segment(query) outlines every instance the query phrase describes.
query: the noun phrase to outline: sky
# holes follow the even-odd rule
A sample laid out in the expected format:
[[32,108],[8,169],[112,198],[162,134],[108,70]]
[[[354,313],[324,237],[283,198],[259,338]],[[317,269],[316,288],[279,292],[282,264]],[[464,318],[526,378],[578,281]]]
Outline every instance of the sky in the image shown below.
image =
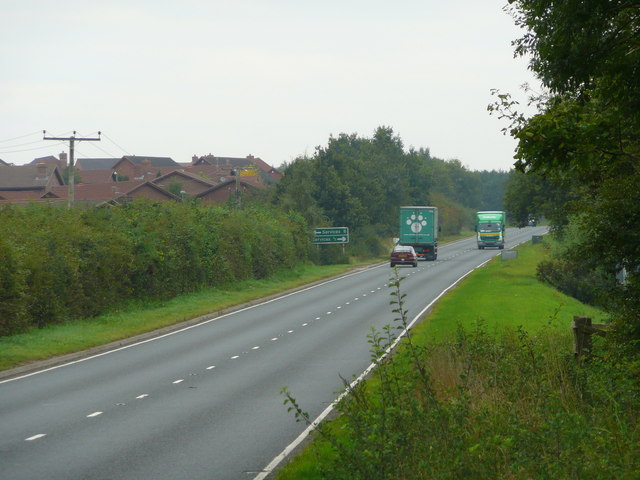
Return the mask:
[[516,141],[500,132],[507,124],[486,111],[493,98],[490,89],[499,89],[526,104],[523,84],[537,85],[523,58],[514,59],[511,42],[523,34],[503,8],[507,0],[262,0],[105,0],[98,2],[67,0],[0,0],[0,159],[18,165],[68,150],[68,142],[43,140],[43,129],[47,136],[95,137],[101,130],[101,142],[75,142],[75,157],[161,156],[188,163],[194,154],[236,157],[253,155],[276,167],[327,146],[329,138],[344,133],[370,138],[379,126],[391,127],[407,148],[427,148],[433,157],[458,160],[470,170],[510,170]]

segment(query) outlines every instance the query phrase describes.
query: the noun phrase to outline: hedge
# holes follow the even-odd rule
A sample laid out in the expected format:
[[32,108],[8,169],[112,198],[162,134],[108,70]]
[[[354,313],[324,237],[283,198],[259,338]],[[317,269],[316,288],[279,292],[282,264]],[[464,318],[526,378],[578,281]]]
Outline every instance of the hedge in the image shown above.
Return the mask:
[[280,268],[286,268],[307,261],[309,252],[309,234],[303,220],[265,207],[234,209],[224,206],[207,206],[190,202],[184,203],[137,201],[123,206],[106,208],[80,207],[69,209],[60,206],[36,204],[25,206],[5,205],[0,211],[0,335],[7,335],[72,319],[88,318],[104,313],[131,300],[168,298],[207,287],[220,286],[236,280],[268,277]]

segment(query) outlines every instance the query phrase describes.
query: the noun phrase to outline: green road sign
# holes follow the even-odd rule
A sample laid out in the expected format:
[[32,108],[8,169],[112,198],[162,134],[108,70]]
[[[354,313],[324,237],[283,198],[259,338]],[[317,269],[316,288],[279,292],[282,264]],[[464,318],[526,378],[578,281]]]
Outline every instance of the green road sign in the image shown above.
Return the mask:
[[314,235],[313,244],[332,244],[349,243],[349,232],[348,227],[327,227],[325,228],[318,228],[314,229]]

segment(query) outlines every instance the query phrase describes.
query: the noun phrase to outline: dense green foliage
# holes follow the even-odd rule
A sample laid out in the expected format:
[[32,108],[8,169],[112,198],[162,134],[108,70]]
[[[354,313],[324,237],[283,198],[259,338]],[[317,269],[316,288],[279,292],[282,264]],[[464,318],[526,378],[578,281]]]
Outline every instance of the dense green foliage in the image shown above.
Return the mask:
[[471,172],[457,160],[445,161],[432,157],[426,149],[405,151],[402,140],[389,127],[379,127],[371,139],[345,134],[330,138],[327,147],[319,147],[313,157],[302,157],[285,166],[283,178],[277,186],[274,196],[274,203],[283,209],[297,211],[313,226],[347,226],[356,236],[356,241],[371,242],[371,238],[392,237],[398,234],[398,213],[400,205],[434,205],[443,209],[440,215],[443,234],[455,234],[473,225],[472,212],[482,209],[501,209],[503,186],[507,176],[507,172]]
[[[515,43],[517,54],[531,56],[530,65],[549,92],[532,99],[539,112],[528,119],[514,111],[514,104],[508,95],[499,95],[496,109],[511,120],[510,132],[518,141],[516,167],[529,178],[513,178],[507,196],[507,208],[519,211],[549,211],[550,200],[557,202],[551,218],[560,235],[571,247],[559,249],[563,256],[547,269],[546,279],[554,279],[561,288],[572,289],[586,270],[603,281],[598,284],[607,293],[600,301],[610,311],[622,339],[640,339],[640,205],[638,198],[640,184],[640,3],[617,0],[599,0],[555,2],[551,0],[510,0],[511,8],[516,21],[529,31]],[[615,283],[615,275],[623,270],[628,274],[626,284]],[[540,189],[542,184],[547,185],[548,199]],[[567,275],[567,270],[574,270],[578,276]],[[518,188],[524,194],[516,201]],[[535,195],[526,196],[528,191],[538,191]]]
[[0,209],[0,230],[4,233],[0,243],[0,336],[71,319],[88,318],[113,309],[130,300],[143,299],[165,299],[204,287],[223,285],[232,281],[267,277],[280,268],[288,268],[308,259],[309,233],[304,221],[294,215],[285,215],[268,208],[253,206],[241,210],[203,206],[192,203],[165,203],[136,202],[119,208],[65,208],[41,205],[21,207],[6,206]]

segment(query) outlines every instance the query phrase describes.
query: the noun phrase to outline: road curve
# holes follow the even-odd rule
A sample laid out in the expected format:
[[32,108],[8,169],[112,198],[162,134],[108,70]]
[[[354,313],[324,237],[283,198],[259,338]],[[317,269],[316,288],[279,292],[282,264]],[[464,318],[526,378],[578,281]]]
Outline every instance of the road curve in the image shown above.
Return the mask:
[[[370,365],[368,333],[393,321],[388,284],[392,271],[385,263],[149,340],[33,374],[0,381],[0,477],[15,480],[153,479],[228,480],[263,478],[263,472],[305,429],[285,409],[280,391],[285,385],[314,419],[330,405],[342,387],[340,376],[349,379],[359,375]],[[460,277],[497,254],[500,250],[478,250],[472,238],[441,247],[436,262],[421,262],[419,268],[401,267],[402,286],[410,316],[414,316]],[[545,231],[544,227],[509,229],[507,249]]]

